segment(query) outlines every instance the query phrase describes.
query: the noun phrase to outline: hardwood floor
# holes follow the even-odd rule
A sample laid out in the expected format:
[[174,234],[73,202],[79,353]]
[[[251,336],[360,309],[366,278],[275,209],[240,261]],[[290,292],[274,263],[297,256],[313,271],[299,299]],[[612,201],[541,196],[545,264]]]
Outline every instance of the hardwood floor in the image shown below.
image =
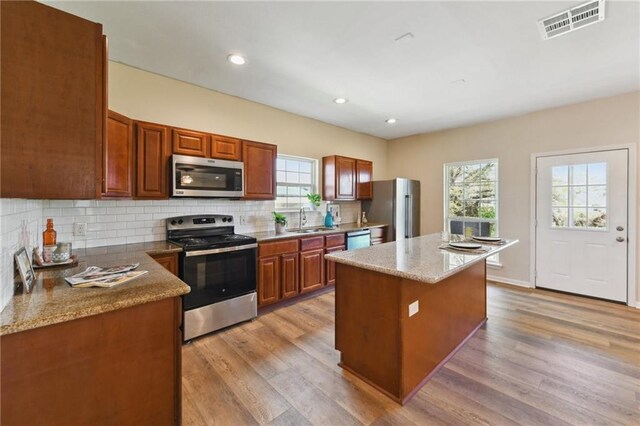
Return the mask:
[[337,366],[339,355],[334,348],[334,292],[329,293],[262,315],[255,320],[198,340],[183,347],[183,421],[185,425],[310,425],[421,425],[468,424],[579,425],[640,425],[640,310],[621,305],[540,290],[521,289],[491,284],[488,288],[488,321],[446,365],[433,377],[411,401],[402,407]]

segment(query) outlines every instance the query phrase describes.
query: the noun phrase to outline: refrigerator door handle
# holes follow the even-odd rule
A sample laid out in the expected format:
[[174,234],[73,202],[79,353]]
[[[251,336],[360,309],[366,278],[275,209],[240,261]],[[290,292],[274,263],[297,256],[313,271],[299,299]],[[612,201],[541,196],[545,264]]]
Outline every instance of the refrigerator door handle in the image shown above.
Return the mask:
[[411,224],[411,196],[409,195],[405,195],[405,238],[409,238],[411,232],[410,228]]

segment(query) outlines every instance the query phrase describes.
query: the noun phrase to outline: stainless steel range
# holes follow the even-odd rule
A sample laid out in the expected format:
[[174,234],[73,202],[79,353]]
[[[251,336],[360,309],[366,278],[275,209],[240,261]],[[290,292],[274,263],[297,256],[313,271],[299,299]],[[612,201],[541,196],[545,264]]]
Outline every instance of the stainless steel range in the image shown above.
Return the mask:
[[256,276],[257,250],[257,239],[234,233],[233,218],[227,215],[197,215],[170,218],[166,220],[167,232],[167,240],[183,248],[179,263],[179,277],[191,287],[191,292],[183,297],[184,321],[184,340],[186,341],[210,332],[256,317],[257,311]]

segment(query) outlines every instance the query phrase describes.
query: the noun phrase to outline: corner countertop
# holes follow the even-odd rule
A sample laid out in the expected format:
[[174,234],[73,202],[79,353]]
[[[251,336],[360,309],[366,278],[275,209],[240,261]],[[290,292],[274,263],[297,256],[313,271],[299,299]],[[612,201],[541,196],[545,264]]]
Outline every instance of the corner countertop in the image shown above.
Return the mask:
[[424,236],[348,251],[339,252],[325,255],[325,259],[348,265],[362,268],[425,283],[434,284],[484,259],[517,243],[519,240],[505,240],[506,244],[498,245],[484,244],[488,251],[481,253],[467,253],[439,248],[443,245],[440,234],[430,234]]
[[[286,232],[282,234],[277,234],[273,231],[242,234],[256,238],[260,242],[264,242],[294,238],[311,237],[321,235],[325,235],[348,232],[367,229],[383,227],[389,225],[382,223],[368,223],[364,225],[355,223],[346,223],[338,226],[333,229],[311,233],[297,232]],[[320,228],[323,226],[317,226],[315,227],[309,227],[309,229]]]
[[[171,297],[176,297],[190,292],[189,286],[152,259],[149,254],[155,255],[181,252],[181,247],[162,241],[146,243],[102,247],[74,250],[74,255],[78,256],[78,265],[74,267],[36,270],[36,280],[31,293],[17,293],[0,314],[0,335],[5,335],[126,308]],[[140,262],[139,270],[145,270],[149,272],[129,282],[110,288],[73,288],[65,282],[65,278],[82,271],[89,266],[112,266]]]

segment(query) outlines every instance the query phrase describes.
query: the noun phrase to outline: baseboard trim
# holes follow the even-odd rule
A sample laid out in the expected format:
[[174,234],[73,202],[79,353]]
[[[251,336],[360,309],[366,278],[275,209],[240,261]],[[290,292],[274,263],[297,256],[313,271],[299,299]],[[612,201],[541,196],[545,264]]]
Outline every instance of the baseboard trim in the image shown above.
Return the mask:
[[636,310],[637,309],[640,309],[640,301],[637,301],[635,305]]
[[499,283],[512,285],[520,287],[530,288],[534,288],[534,286],[530,283],[526,281],[516,280],[507,278],[499,277],[491,275],[487,275],[487,280],[489,281],[493,281]]

